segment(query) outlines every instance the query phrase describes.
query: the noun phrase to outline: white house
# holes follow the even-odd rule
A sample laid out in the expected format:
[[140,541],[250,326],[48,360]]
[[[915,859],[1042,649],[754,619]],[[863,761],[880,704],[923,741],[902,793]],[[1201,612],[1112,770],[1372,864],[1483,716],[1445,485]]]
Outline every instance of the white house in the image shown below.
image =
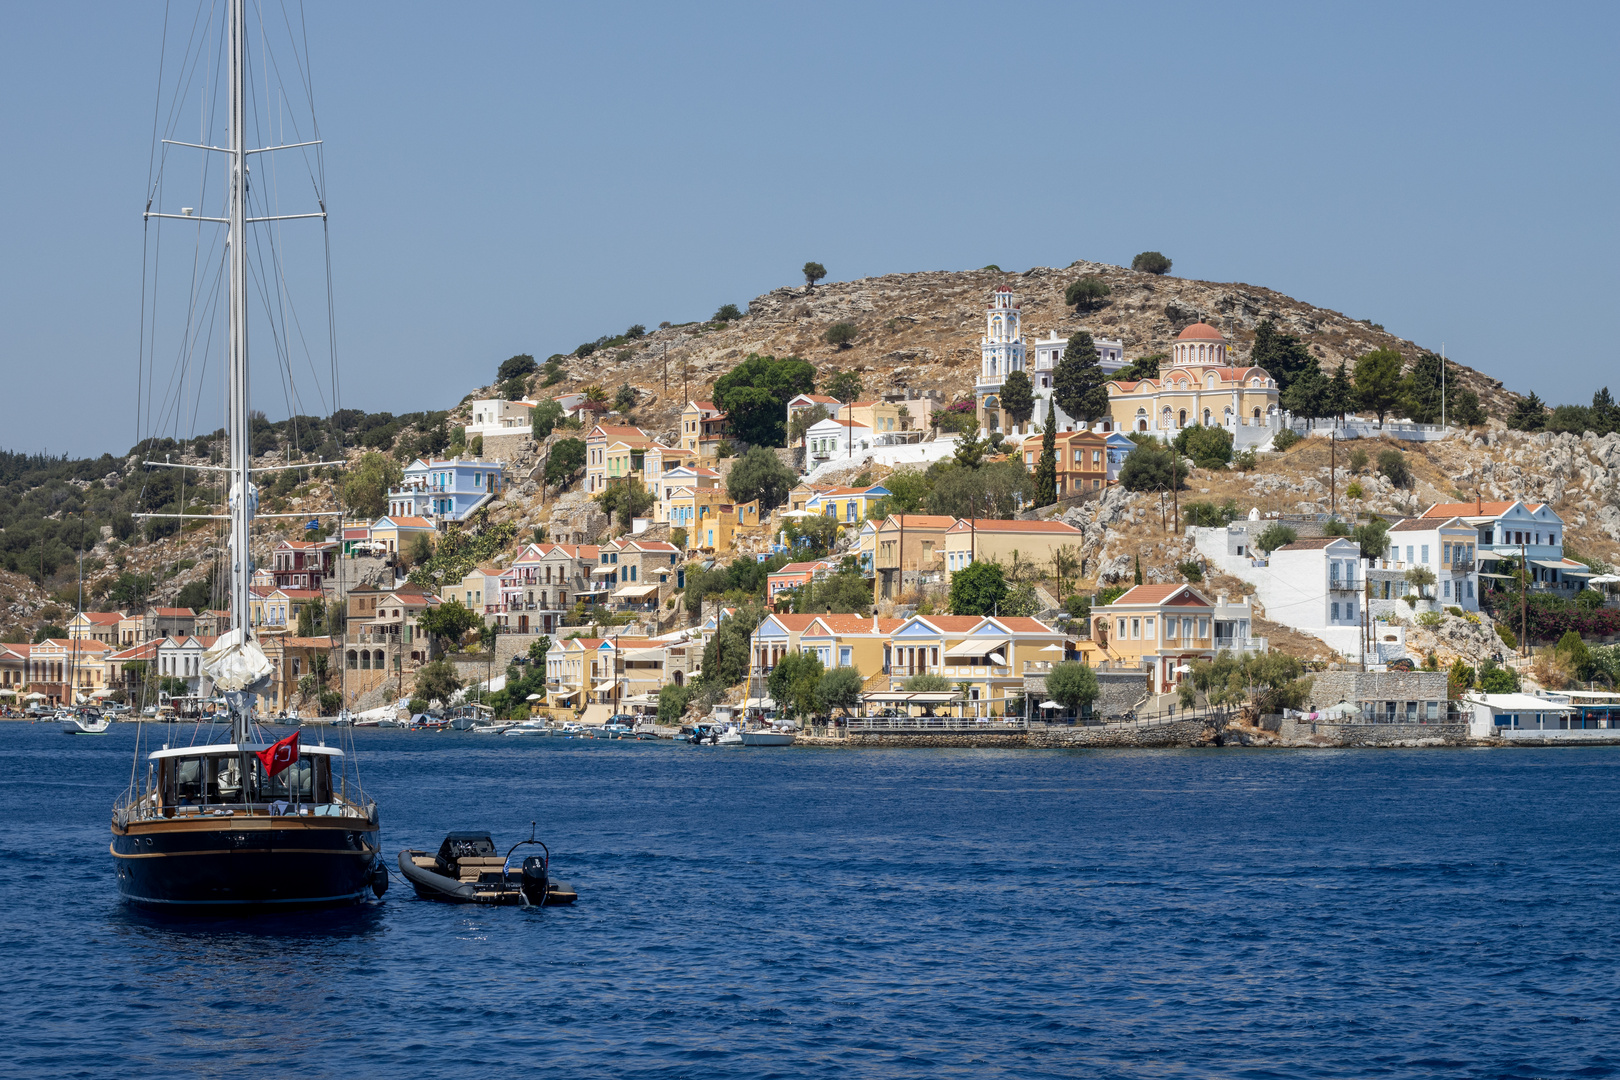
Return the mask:
[[504,462],[454,458],[450,459],[418,459],[405,469],[402,482],[388,493],[390,517],[421,517],[441,527],[446,523],[463,521],[478,509],[494,499],[504,488]]
[[162,639],[158,644],[156,659],[159,676],[179,678],[186,682],[188,693],[195,694],[199,690],[202,672],[201,664],[203,652],[212,644],[214,639],[207,639],[192,635],[176,636]]
[[[1390,527],[1384,557],[1373,562],[1369,569],[1407,571],[1417,568],[1427,569],[1435,575],[1436,582],[1425,595],[1445,606],[1455,606],[1471,611],[1478,611],[1477,533],[1472,525],[1457,517],[1446,519],[1421,517],[1404,519]],[[1386,600],[1403,596],[1413,588],[1409,583],[1391,579],[1389,575],[1375,575],[1375,599]]]
[[1270,620],[1314,634],[1345,654],[1360,655],[1362,591],[1365,579],[1358,543],[1345,537],[1299,539],[1272,552],[1259,580],[1265,582],[1256,592]]
[[810,463],[818,464],[837,457],[853,457],[856,452],[870,449],[873,437],[872,428],[844,418],[828,418],[810,426],[807,432],[807,456]]
[[1492,580],[1504,569],[1498,564],[1504,559],[1526,558],[1536,588],[1578,592],[1596,572],[1584,564],[1565,559],[1563,552],[1564,523],[1551,507],[1542,503],[1529,504],[1520,500],[1488,502],[1477,499],[1473,502],[1436,504],[1425,510],[1422,516],[1427,519],[1459,518],[1478,531],[1477,556],[1485,579]]
[[470,444],[475,436],[506,436],[523,434],[532,428],[532,411],[539,403],[529,399],[510,401],[499,399],[481,399],[470,402],[471,422],[464,426],[465,439]]

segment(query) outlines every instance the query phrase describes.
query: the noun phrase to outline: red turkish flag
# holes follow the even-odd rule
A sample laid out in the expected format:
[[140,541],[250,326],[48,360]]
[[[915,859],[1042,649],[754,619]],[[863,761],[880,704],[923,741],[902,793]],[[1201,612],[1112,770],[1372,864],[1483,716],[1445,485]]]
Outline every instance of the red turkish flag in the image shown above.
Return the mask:
[[291,735],[256,753],[269,776],[273,777],[299,759],[299,733],[296,731]]

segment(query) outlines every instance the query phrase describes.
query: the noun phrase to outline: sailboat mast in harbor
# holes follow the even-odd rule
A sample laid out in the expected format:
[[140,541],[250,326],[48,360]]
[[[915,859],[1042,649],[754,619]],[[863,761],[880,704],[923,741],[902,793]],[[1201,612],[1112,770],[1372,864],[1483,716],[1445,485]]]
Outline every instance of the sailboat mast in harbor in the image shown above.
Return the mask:
[[[249,227],[301,218],[326,218],[324,197],[319,212],[250,216],[250,161],[256,154],[319,146],[320,140],[270,140],[273,145],[251,149],[245,144],[248,125],[246,0],[227,0],[228,146],[210,146],[206,131],[198,143],[162,139],[163,144],[226,156],[227,174],[225,217],[193,217],[188,207],[178,215],[148,205],[146,220],[177,219],[226,227],[225,276],[227,358],[225,404],[228,456],[224,467],[180,463],[172,467],[206,469],[227,478],[230,627],[201,658],[208,685],[223,694],[229,715],[229,742],[209,742],[213,724],[190,743],[149,752],[144,779],[140,775],[140,742],[131,786],[114,805],[111,827],[119,888],[125,899],[140,905],[213,909],[312,907],[354,903],[386,889],[388,872],[378,853],[378,810],[347,770],[342,748],[300,745],[297,733],[272,741],[261,735],[253,717],[257,696],[269,686],[274,669],[256,639],[251,618],[251,527],[257,512],[256,472],[344,463],[317,461],[254,469],[253,460],[248,308]],[[255,235],[255,243],[271,249],[270,272],[280,275],[282,262],[274,237]],[[278,277],[276,299],[283,300],[287,283]],[[185,341],[202,340],[187,324]],[[181,514],[150,514],[145,517],[187,517]]]

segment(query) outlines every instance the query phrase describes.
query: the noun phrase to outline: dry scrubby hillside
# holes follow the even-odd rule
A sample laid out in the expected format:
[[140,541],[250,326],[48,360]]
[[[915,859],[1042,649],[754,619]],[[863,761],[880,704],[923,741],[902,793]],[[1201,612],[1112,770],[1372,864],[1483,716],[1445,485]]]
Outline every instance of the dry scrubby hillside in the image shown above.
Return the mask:
[[[823,285],[780,288],[752,300],[744,317],[729,323],[702,323],[659,329],[626,347],[599,352],[586,364],[570,365],[569,378],[557,389],[578,388],[597,381],[611,392],[625,382],[644,392],[638,416],[653,430],[672,430],[681,403],[683,366],[687,380],[685,398],[703,397],[717,378],[751,353],[802,356],[824,371],[849,368],[861,373],[868,392],[891,389],[936,390],[951,396],[970,394],[979,363],[978,347],[987,297],[1000,284],[1012,286],[1023,305],[1025,337],[1068,336],[1080,329],[1125,341],[1127,359],[1166,351],[1178,332],[1199,319],[1222,329],[1235,344],[1240,359],[1248,354],[1257,324],[1266,319],[1309,344],[1325,371],[1377,347],[1397,348],[1411,363],[1424,349],[1368,323],[1257,286],[1157,276],[1105,264],[1079,261],[1064,268],[1035,268],[1019,274],[991,270],[905,273]],[[1062,302],[1065,287],[1082,275],[1098,275],[1110,285],[1113,294],[1101,305],[1078,316]],[[1517,398],[1496,380],[1462,367],[1459,382],[1478,393],[1487,411],[1504,416]],[[859,333],[847,349],[829,345],[822,339],[831,325],[852,322]]]

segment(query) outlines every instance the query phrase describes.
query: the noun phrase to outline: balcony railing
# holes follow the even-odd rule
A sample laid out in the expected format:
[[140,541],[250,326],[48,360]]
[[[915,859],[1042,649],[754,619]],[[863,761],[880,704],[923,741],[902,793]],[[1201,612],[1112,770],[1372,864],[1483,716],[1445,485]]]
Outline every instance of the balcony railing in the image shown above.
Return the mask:
[[1464,575],[1469,574],[1474,572],[1476,567],[1476,560],[1468,559],[1454,559],[1448,568],[1452,574]]
[[1353,577],[1331,577],[1329,583],[1329,590],[1336,592],[1358,592],[1364,587],[1364,579]]

